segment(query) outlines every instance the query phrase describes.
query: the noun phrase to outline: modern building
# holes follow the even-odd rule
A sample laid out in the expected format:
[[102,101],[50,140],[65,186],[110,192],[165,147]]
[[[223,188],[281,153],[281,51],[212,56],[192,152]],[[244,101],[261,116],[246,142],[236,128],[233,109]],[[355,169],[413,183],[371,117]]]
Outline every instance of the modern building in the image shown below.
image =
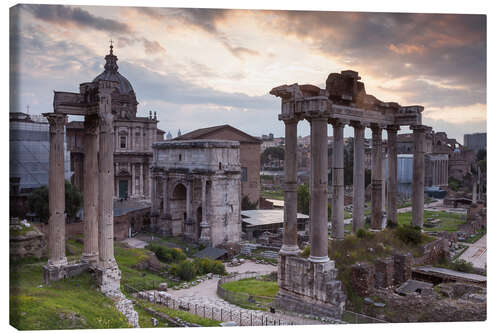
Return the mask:
[[[150,182],[150,170],[153,155],[152,146],[153,142],[163,140],[164,131],[157,128],[158,121],[155,113],[150,112],[148,117],[137,116],[137,110],[138,102],[133,88],[129,80],[118,72],[117,57],[113,54],[112,49],[105,59],[104,71],[92,81],[106,80],[115,81],[119,83],[112,95],[112,108],[115,114],[114,125],[115,138],[114,143],[114,179],[114,198],[126,198],[149,199],[151,191]],[[82,190],[84,184],[83,157],[84,125],[83,121],[70,121],[66,127],[66,138],[71,156],[72,183]]]
[[238,129],[226,124],[226,125],[217,126],[199,129],[177,137],[172,140],[197,140],[202,139],[227,140],[238,141],[240,145],[241,183],[241,190],[242,198],[247,196],[251,203],[259,203],[260,191],[260,154],[261,140],[254,137]]
[[[23,215],[27,210],[26,204],[28,195],[35,189],[44,186],[48,186],[49,168],[49,159],[50,141],[49,124],[45,117],[18,112],[10,113],[10,168],[9,172],[10,182],[10,203],[11,215]],[[71,175],[70,168],[70,155],[66,148],[65,142],[65,178],[69,179]]]
[[486,133],[475,133],[471,134],[465,134],[464,137],[464,146],[468,149],[474,150],[476,152],[481,149],[486,149],[487,145],[487,137]]

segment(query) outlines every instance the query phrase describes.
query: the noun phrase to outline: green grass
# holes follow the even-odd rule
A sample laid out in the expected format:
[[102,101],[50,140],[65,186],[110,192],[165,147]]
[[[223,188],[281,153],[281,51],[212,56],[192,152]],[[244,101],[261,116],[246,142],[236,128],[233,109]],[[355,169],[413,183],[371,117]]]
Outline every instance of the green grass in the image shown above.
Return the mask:
[[37,263],[27,264],[12,264],[10,271],[10,324],[20,330],[44,330],[78,328],[125,328],[129,326],[126,318],[116,310],[112,300],[106,297],[97,290],[90,274],[85,273],[73,278],[59,281],[48,286],[38,287],[42,282],[42,267],[47,261],[42,261]]
[[[198,316],[190,313],[186,311],[176,310],[170,309],[163,305],[155,304],[136,298],[135,301],[139,304],[135,306],[136,311],[138,308],[145,307],[151,308],[156,311],[163,313],[171,317],[176,317],[188,322],[200,325],[204,327],[212,327],[219,326],[220,321],[210,319]],[[149,316],[149,320],[153,316],[142,309],[143,316]],[[141,326],[142,327],[152,327],[150,326]]]
[[251,278],[247,279],[241,279],[243,280],[228,282],[221,285],[225,289],[233,292],[244,293],[255,296],[259,296],[270,297],[270,298],[275,297],[279,289],[276,281],[270,281],[258,280],[255,278]]
[[263,190],[262,192],[261,190],[260,196],[267,199],[284,200],[284,194],[282,190],[270,191],[272,190]]
[[[444,212],[437,212],[424,210],[424,225],[427,218],[440,219],[441,221],[438,225],[434,227],[430,227],[424,226],[423,231],[443,231],[454,232],[458,231],[459,226],[466,223],[466,216],[463,214]],[[412,212],[407,212],[405,213],[398,213],[398,224],[403,225],[410,225],[412,218]]]
[[476,236],[469,236],[464,242],[473,244],[474,243],[484,236],[486,234],[486,230],[485,228],[481,228],[475,235]]

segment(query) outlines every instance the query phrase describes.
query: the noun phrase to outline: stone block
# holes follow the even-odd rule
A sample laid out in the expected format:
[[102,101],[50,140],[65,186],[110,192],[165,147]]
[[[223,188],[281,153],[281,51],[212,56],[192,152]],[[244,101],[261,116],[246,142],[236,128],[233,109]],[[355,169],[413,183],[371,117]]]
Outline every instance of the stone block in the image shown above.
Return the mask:
[[373,265],[368,263],[357,263],[351,266],[351,280],[352,286],[357,293],[362,296],[366,296],[371,294],[375,286],[375,269]]
[[43,267],[43,279],[45,284],[48,284],[64,278],[76,276],[89,269],[89,264],[84,262],[79,263],[58,266],[48,265],[48,264]]
[[117,265],[112,267],[106,268],[98,267],[95,272],[96,272],[96,280],[101,292],[107,295],[111,295],[116,293],[120,293],[120,287],[121,273]]
[[398,285],[412,278],[412,272],[413,256],[408,253],[404,254],[398,253],[394,255],[394,284]]
[[392,257],[385,258],[376,260],[375,265],[375,288],[387,288],[393,285],[394,275],[394,258]]

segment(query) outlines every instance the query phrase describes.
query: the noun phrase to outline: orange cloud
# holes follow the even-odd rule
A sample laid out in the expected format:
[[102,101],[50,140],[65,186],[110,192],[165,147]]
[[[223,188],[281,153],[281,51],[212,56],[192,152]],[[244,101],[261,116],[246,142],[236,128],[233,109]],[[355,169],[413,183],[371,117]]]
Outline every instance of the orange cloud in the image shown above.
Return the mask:
[[397,45],[393,44],[390,44],[389,49],[394,52],[401,55],[417,53],[421,55],[425,52],[425,48],[423,46],[407,44],[401,44]]

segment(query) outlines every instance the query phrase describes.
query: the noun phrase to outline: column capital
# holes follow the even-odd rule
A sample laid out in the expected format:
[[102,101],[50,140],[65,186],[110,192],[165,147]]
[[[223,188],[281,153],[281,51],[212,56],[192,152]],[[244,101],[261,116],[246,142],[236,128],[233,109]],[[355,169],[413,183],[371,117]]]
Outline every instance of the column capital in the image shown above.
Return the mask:
[[391,124],[392,125],[387,125],[386,129],[388,133],[389,132],[398,132],[396,131],[400,130],[400,126],[399,125]]
[[52,133],[63,134],[64,132],[65,125],[67,124],[67,117],[65,114],[49,113],[42,114],[46,117],[49,123],[50,127],[49,126],[50,133]]
[[333,127],[337,128],[339,127],[343,127],[350,122],[347,121],[349,120],[339,118],[329,119],[329,123],[333,125]]
[[299,121],[299,119],[295,118],[283,118],[285,119],[281,119],[285,124],[286,125],[297,125],[297,124]]
[[357,128],[361,128],[363,129],[369,126],[369,123],[361,121],[353,120],[349,123],[351,127]]

